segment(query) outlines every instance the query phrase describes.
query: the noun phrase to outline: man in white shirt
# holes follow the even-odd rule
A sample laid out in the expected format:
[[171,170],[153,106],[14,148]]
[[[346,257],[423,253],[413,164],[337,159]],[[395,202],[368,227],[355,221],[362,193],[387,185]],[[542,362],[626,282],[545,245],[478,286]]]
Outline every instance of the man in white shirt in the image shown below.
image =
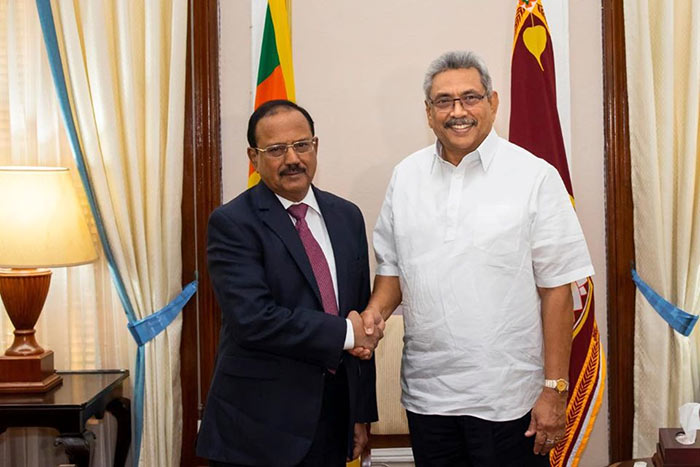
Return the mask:
[[382,334],[381,324],[367,337],[359,313],[350,310],[365,308],[369,295],[368,249],[363,217],[356,205],[311,185],[316,170],[318,142],[312,118],[306,110],[291,101],[279,100],[263,103],[249,118],[247,153],[262,181],[213,212],[208,223],[208,269],[223,318],[216,365],[197,442],[197,455],[209,459],[212,466],[266,466],[342,467],[347,459],[358,457],[367,441],[367,423],[377,420],[374,361],[357,359],[346,352],[356,345],[372,350]]
[[499,101],[484,63],[472,53],[450,51],[431,63],[424,82],[426,115],[438,141],[406,158],[395,167],[373,236],[377,265],[374,289],[363,318],[369,323],[380,315],[385,319],[401,304],[406,328],[402,367],[402,402],[407,411],[416,466],[549,466],[547,454],[564,435],[573,312],[570,283],[593,274],[585,241],[568,195],[556,170],[543,160],[497,136],[493,128]]

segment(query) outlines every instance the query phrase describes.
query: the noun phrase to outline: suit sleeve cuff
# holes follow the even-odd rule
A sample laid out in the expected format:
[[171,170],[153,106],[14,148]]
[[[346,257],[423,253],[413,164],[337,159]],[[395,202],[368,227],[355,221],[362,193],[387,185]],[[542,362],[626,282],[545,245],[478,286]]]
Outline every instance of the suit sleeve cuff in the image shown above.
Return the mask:
[[350,320],[346,318],[346,335],[344,343],[343,350],[350,350],[354,348],[354,335],[352,327],[352,323]]

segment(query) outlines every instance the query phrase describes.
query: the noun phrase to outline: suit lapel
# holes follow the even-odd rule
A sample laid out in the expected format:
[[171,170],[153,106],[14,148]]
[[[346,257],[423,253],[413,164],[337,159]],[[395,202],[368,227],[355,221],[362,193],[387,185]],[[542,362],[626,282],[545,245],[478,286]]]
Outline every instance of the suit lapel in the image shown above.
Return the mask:
[[335,262],[338,291],[338,296],[339,312],[341,316],[346,316],[348,311],[347,307],[348,291],[348,277],[349,273],[348,269],[350,262],[350,253],[347,248],[348,242],[347,242],[346,221],[340,212],[333,199],[324,192],[312,186],[328,232],[332,246]]
[[288,214],[272,191],[261,181],[254,189],[258,212],[262,220],[280,239],[286,247],[314,292],[319,302],[322,303],[320,294],[308,257],[298,234]]

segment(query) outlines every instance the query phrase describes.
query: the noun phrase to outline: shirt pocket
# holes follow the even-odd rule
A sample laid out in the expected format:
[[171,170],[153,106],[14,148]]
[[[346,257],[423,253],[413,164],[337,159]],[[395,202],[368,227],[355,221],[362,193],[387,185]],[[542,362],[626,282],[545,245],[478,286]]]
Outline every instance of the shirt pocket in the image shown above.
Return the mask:
[[520,249],[521,243],[522,219],[520,210],[517,207],[505,204],[481,205],[476,209],[474,232],[474,246],[493,255],[502,255],[516,252]]

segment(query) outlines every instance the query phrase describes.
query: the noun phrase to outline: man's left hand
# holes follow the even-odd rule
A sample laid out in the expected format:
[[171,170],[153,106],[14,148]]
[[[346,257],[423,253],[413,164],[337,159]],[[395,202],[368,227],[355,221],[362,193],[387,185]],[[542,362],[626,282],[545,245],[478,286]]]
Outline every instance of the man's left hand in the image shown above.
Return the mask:
[[566,419],[566,411],[567,393],[560,394],[551,389],[544,388],[541,394],[537,400],[531,412],[531,422],[525,434],[528,437],[535,436],[534,449],[535,454],[547,455],[552,448],[559,442],[564,439]]
[[[376,310],[367,307],[360,315],[365,336],[374,336],[377,340],[382,338],[386,324],[381,314]],[[371,358],[374,348],[368,348],[359,344],[357,338],[355,341],[355,348],[348,351],[351,355],[364,360],[368,360]],[[352,322],[354,310],[349,313],[348,317]]]
[[355,423],[354,428],[353,445],[352,458],[347,459],[348,462],[353,460],[357,458],[361,455],[365,448],[368,442],[368,435],[367,424],[363,423]]

